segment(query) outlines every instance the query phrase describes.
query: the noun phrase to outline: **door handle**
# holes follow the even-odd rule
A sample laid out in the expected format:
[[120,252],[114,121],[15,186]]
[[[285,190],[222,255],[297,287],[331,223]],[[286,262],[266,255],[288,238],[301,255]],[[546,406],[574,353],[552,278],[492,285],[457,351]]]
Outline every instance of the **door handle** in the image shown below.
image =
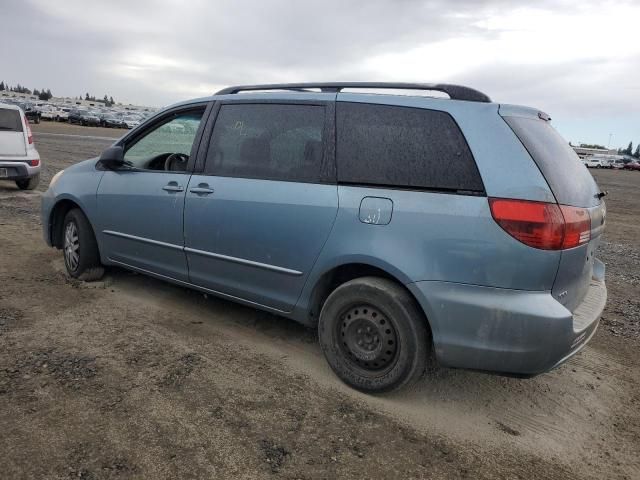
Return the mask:
[[183,187],[172,181],[173,182],[170,182],[162,188],[164,190],[170,192],[180,192],[185,191]]
[[198,186],[190,189],[190,192],[193,193],[200,195],[208,195],[215,192],[214,191],[208,184],[204,183],[200,183]]

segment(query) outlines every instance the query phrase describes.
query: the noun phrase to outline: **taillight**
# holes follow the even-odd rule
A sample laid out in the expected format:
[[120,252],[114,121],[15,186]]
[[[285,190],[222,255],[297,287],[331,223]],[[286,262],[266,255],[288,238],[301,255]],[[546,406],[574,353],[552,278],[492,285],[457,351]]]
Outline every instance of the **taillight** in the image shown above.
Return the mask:
[[24,118],[25,122],[25,127],[27,132],[28,138],[28,142],[29,144],[33,144],[33,137],[32,132],[30,127],[28,117],[27,119],[26,114]]
[[549,250],[558,250],[576,247],[589,241],[591,228],[589,212],[585,209],[574,207],[562,206],[552,203],[508,199],[490,198],[489,202],[492,215],[496,222],[509,234],[521,242],[534,248]]
[[565,249],[572,248],[589,242],[591,233],[591,220],[588,210],[581,208],[561,205],[560,207],[565,221],[565,233],[562,248]]
[[35,167],[39,165],[40,164],[40,160],[38,159],[33,159],[35,160],[30,160],[27,162],[31,167]]

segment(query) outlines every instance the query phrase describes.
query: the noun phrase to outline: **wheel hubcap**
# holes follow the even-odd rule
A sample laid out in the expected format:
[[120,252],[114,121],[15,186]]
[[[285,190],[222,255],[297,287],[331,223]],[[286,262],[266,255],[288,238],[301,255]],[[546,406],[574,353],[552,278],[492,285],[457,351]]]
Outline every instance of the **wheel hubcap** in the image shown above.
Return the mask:
[[68,268],[72,271],[76,271],[79,264],[79,238],[76,223],[72,221],[66,225],[64,240],[64,248],[65,260]]
[[389,319],[378,309],[370,305],[360,305],[349,309],[340,317],[339,330],[339,338],[342,349],[347,355],[349,359],[362,368],[369,370],[381,370],[390,366],[395,358],[397,351],[397,335]]

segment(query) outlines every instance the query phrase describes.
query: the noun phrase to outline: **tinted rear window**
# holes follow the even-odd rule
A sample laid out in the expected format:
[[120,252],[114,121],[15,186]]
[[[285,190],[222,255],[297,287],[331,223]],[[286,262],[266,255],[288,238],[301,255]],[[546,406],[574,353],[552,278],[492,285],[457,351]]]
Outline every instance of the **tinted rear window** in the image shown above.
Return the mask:
[[21,119],[18,111],[14,110],[4,109],[0,108],[0,131],[23,132]]
[[533,159],[544,176],[558,202],[562,204],[584,207],[596,206],[601,202],[594,196],[599,190],[593,178],[572,148],[547,121],[531,118],[509,116],[504,118],[507,123],[518,137]]
[[205,173],[212,175],[261,179],[306,182],[319,182],[323,180],[325,112],[324,106],[307,105],[248,104],[236,104],[232,105],[222,105],[215,124],[206,160]]
[[470,150],[459,128],[451,116],[445,112],[406,107],[338,102],[337,107],[337,146],[338,180],[344,183],[365,184],[407,188],[443,190],[459,190],[480,192],[484,190],[481,178]]

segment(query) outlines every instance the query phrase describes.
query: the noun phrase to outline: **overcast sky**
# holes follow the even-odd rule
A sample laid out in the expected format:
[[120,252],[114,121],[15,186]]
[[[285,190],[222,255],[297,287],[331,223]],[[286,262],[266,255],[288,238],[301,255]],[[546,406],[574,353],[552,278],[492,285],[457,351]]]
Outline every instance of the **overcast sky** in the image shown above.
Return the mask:
[[252,0],[105,0],[3,0],[0,6],[0,79],[13,85],[19,82],[31,88],[50,88],[55,95],[78,96],[87,92],[101,97],[106,93],[121,101],[161,106],[192,97],[205,96],[228,84],[337,80],[445,82],[464,84],[485,91],[494,101],[530,105],[550,113],[554,124],[569,141],[608,144],[612,132],[612,146],[626,146],[629,141],[640,143],[640,1],[565,0],[528,2],[500,0],[369,0],[365,1],[327,0],[320,2]]

